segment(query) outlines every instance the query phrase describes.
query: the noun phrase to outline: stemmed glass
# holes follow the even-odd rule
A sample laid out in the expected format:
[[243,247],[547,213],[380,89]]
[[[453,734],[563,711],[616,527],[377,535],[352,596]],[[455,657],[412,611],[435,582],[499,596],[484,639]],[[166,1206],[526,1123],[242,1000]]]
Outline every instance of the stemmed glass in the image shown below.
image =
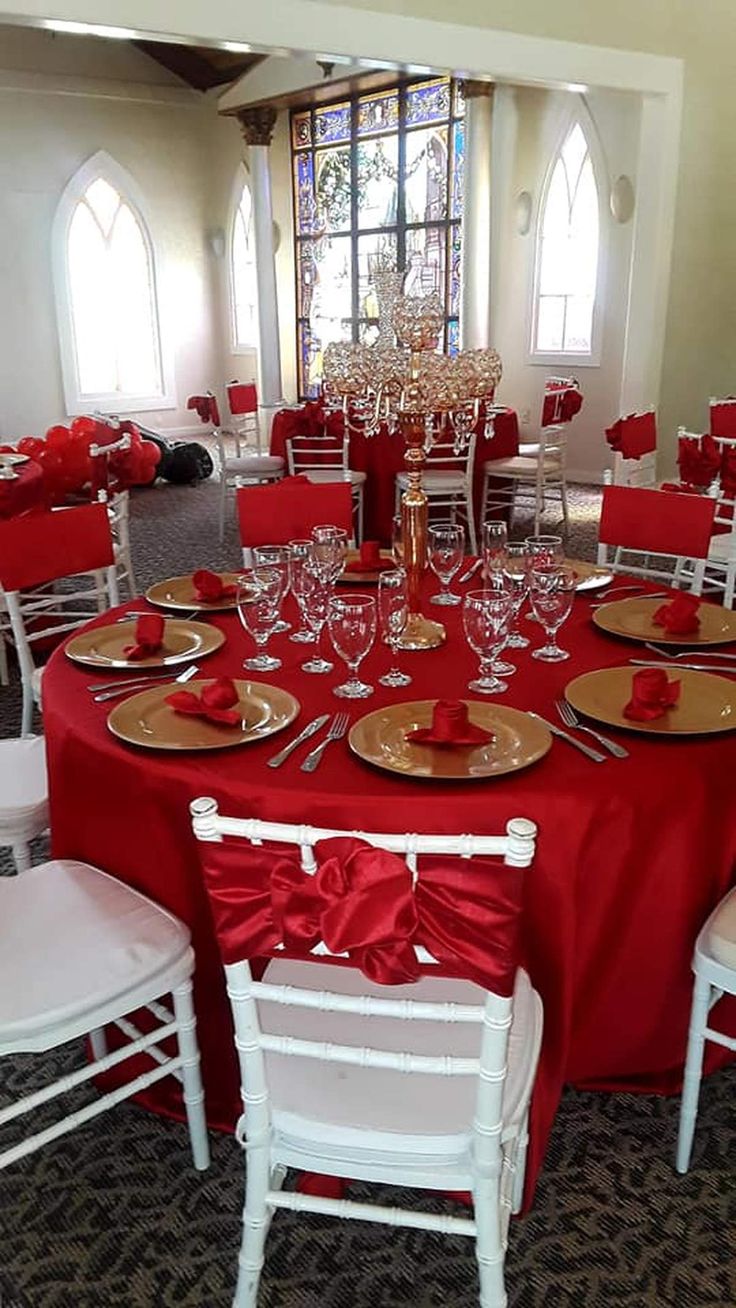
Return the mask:
[[512,617],[508,642],[508,647],[517,649],[528,648],[530,640],[518,631],[518,619],[522,605],[529,591],[530,561],[525,543],[512,542],[507,545],[503,571],[503,576],[512,597]]
[[336,696],[350,699],[367,697],[373,693],[374,687],[359,680],[358,673],[359,664],[374,644],[377,627],[377,616],[376,601],[373,597],[355,593],[348,593],[337,597],[333,596],[329,607],[328,622],[331,639],[337,652],[346,663],[350,674],[348,681],[335,688],[333,692]]
[[392,519],[391,553],[393,561],[397,569],[403,568],[404,564],[403,529],[402,518],[401,514],[395,514]]
[[[282,545],[264,545],[253,548],[252,553],[254,564],[259,567],[266,567],[279,572],[282,580],[282,602],[288,593],[290,581],[289,571],[290,555],[289,547]],[[274,629],[275,633],[282,633],[290,630],[291,624],[280,617]]]
[[283,595],[282,578],[278,570],[256,567],[249,571],[241,574],[236,597],[238,613],[243,628],[253,639],[259,651],[256,656],[244,660],[243,667],[253,671],[272,671],[281,667],[281,660],[267,653],[267,644],[276,627]]
[[534,571],[531,576],[531,604],[538,621],[544,626],[548,643],[532,652],[532,657],[539,660],[554,662],[566,660],[571,655],[557,645],[557,632],[571,612],[576,592],[576,575],[571,569],[551,567]]
[[378,679],[380,684],[389,687],[402,687],[411,684],[412,678],[398,668],[398,655],[399,643],[408,619],[408,586],[406,573],[401,569],[382,573],[379,578],[378,593],[378,606],[381,625],[384,637],[390,647],[392,655],[392,665],[389,671]]
[[[546,568],[558,566],[562,566],[564,562],[564,549],[562,536],[557,535],[544,534],[528,536],[525,541],[529,558],[530,575],[539,567]],[[534,612],[527,614],[529,620],[537,622],[538,618]]]
[[303,604],[303,578],[305,569],[311,557],[312,542],[307,540],[300,540],[296,539],[289,542],[289,576],[290,588],[298,606],[301,623],[300,627],[289,638],[292,642],[305,643],[315,643],[315,634],[308,626]]
[[506,643],[512,611],[512,594],[502,587],[468,592],[463,601],[463,620],[467,641],[479,658],[479,677],[468,683],[468,689],[481,694],[502,693],[508,689],[507,683],[495,675],[496,658]]
[[441,591],[431,597],[431,604],[446,606],[460,604],[463,598],[448,590],[452,579],[461,566],[464,555],[464,529],[462,525],[449,522],[441,522],[430,526],[428,530],[429,554],[430,567],[441,583]]
[[343,570],[348,548],[348,534],[345,530],[332,525],[322,525],[312,528],[312,558],[313,566],[322,573],[326,581],[333,583],[339,578]]
[[300,666],[303,671],[315,674],[325,674],[333,670],[334,664],[320,655],[320,638],[326,624],[333,591],[332,582],[325,577],[320,567],[315,565],[313,557],[310,551],[310,557],[304,566],[301,581],[301,603],[302,611],[314,634],[316,645],[314,656]]
[[489,577],[491,573],[502,570],[508,541],[508,530],[505,521],[491,520],[482,524],[482,553],[484,565],[484,576]]

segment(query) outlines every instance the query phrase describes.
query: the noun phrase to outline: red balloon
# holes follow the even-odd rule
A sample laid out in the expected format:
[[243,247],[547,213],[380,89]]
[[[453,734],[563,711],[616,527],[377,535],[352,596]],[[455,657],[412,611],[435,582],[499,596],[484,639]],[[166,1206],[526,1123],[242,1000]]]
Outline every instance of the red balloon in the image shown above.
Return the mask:
[[71,423],[70,428],[72,435],[76,437],[82,435],[95,439],[98,426],[98,420],[88,416],[80,416],[73,419]]
[[30,437],[23,437],[18,443],[17,447],[19,452],[25,454],[34,459],[38,459],[39,455],[45,450],[45,441],[39,438]]
[[59,449],[67,446],[70,440],[70,431],[65,427],[58,425],[49,429],[46,435],[46,445],[50,448],[54,448]]

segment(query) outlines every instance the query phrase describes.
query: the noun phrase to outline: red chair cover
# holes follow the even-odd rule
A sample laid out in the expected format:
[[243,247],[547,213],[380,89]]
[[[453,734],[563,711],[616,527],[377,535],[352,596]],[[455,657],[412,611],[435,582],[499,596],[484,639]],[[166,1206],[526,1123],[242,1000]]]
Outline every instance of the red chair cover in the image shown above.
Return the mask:
[[642,413],[634,413],[620,418],[605,430],[606,438],[611,448],[626,459],[639,459],[644,455],[655,451],[657,443],[656,414],[652,410]]
[[348,953],[350,962],[377,984],[407,984],[422,974],[413,947],[422,944],[440,963],[443,971],[461,976],[506,997],[512,994],[518,961],[523,871],[487,860],[423,859],[415,888],[404,859],[350,836],[317,843],[318,870],[313,876],[303,872],[295,846],[252,846],[241,841],[201,844],[200,856],[223,962],[231,963],[273,953],[281,943],[289,953],[303,956],[322,940],[333,953]]
[[196,411],[202,423],[210,423],[216,427],[220,425],[219,407],[215,396],[210,394],[190,396],[187,402],[187,409]]
[[352,491],[349,483],[310,484],[306,478],[296,476],[268,485],[239,488],[236,493],[241,545],[246,548],[266,543],[285,544],[290,540],[309,537],[313,527],[322,524],[336,525],[352,535]]
[[712,498],[695,495],[673,495],[650,489],[609,486],[604,488],[599,534],[601,543],[633,550],[669,554],[692,558],[705,558],[708,554],[716,505]]
[[258,412],[258,401],[256,384],[242,384],[234,381],[227,386],[228,403],[232,416],[238,416]]
[[711,435],[706,433],[699,437],[683,436],[679,437],[677,462],[682,481],[687,484],[702,487],[708,487],[719,473],[721,462],[721,450]]
[[32,588],[68,576],[109,567],[114,563],[113,545],[106,506],[102,504],[90,504],[77,508],[32,514],[0,523],[0,584],[8,591]]
[[542,411],[541,426],[545,427],[570,422],[582,407],[583,399],[576,380],[572,379],[548,379],[545,385],[545,392]]
[[736,397],[728,397],[721,401],[710,402],[710,435],[717,438],[736,439]]

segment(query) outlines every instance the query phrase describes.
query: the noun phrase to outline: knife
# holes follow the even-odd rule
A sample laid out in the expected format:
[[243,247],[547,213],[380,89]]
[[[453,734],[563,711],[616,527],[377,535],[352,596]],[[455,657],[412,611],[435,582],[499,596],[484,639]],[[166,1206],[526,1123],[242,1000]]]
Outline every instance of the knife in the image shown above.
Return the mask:
[[295,739],[285,746],[282,750],[267,761],[267,765],[272,768],[278,768],[298,746],[308,739],[326,724],[330,715],[325,713],[310,722]]
[[736,666],[728,665],[714,666],[709,663],[672,662],[662,661],[653,661],[630,659],[631,664],[642,667],[660,667],[674,671],[678,669],[697,670],[708,672],[736,675]]
[[458,585],[469,581],[482,565],[483,563],[483,558],[478,558],[458,579]]
[[545,725],[552,735],[565,741],[576,748],[594,762],[607,762],[607,756],[594,749],[560,728],[555,724],[546,720],[536,713],[528,711],[528,715]]

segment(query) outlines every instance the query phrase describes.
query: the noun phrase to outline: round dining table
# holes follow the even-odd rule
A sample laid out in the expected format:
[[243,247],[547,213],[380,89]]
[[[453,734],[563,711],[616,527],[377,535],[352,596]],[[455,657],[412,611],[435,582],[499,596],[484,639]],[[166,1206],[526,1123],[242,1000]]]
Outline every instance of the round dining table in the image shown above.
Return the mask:
[[[306,775],[299,766],[310,744],[298,749],[280,769],[270,769],[266,761],[314,716],[348,708],[353,721],[385,704],[441,697],[473,697],[466,688],[478,665],[464,638],[460,608],[436,609],[426,601],[437,586],[427,577],[424,608],[446,624],[447,641],[435,650],[402,655],[413,684],[397,691],[376,684],[390,663],[387,648],[377,642],[361,666],[361,676],[376,687],[370,699],[350,703],[332,694],[347,672],[336,654],[333,673],[313,676],[300,671],[311,648],[275,635],[270,646],[283,662],[279,671],[258,678],[293,692],[301,713],[288,731],[260,742],[211,752],[168,752],[131,746],[112,735],[106,723],[111,703],[95,703],[88,687],[112,677],[74,664],[60,647],[52,654],[43,679],[43,708],[49,775],[53,855],[90,861],[158,901],[190,925],[196,957],[195,998],[209,1123],[231,1130],[240,1110],[230,1015],[188,807],[197,796],[214,796],[223,814],[351,830],[502,834],[511,817],[526,817],[539,825],[536,858],[525,876],[524,963],[544,1003],[545,1032],[532,1109],[527,1198],[531,1195],[564,1083],[604,1091],[674,1092],[681,1086],[691,994],[690,963],[695,936],[709,912],[735,881],[736,809],[733,800],[736,735],[731,732],[682,738],[607,729],[630,753],[597,764],[557,738],[544,758],[522,770],[488,780],[450,781],[412,779],[370,766],[352,754],[345,740],[330,744],[317,771]],[[558,639],[572,654],[566,662],[546,664],[532,658],[530,649],[542,643],[541,627],[521,617],[531,648],[509,652],[518,670],[496,702],[557,720],[554,705],[571,679],[592,669],[624,665],[643,648],[594,627],[591,592],[579,594]],[[199,676],[242,676],[242,661],[255,650],[231,610],[206,617],[225,637],[224,645],[201,662]],[[172,1082],[152,1086],[143,1101],[158,1112],[178,1115],[182,1109]],[[733,1056],[710,1044],[706,1071]],[[725,999],[723,1022],[736,1031],[736,1005]],[[289,599],[285,616],[295,623],[295,607]],[[115,622],[116,611],[94,622]]]
[[0,520],[5,520],[45,506],[45,494],[43,470],[34,460],[29,460],[13,467],[14,477],[0,477]]

